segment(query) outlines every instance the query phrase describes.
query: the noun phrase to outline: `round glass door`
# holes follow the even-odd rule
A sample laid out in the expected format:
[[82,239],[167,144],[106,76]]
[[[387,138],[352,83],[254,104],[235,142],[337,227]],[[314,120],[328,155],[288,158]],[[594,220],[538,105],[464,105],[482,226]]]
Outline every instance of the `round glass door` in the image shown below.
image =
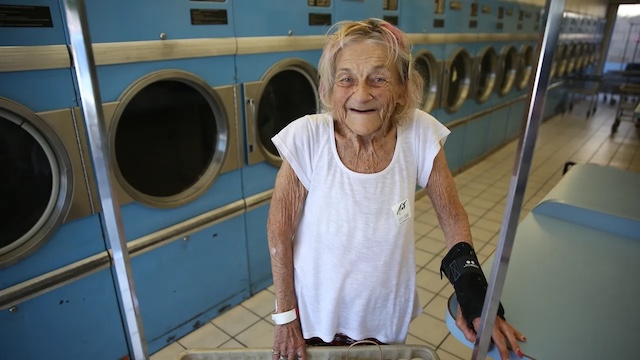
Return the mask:
[[422,78],[424,83],[423,88],[422,99],[419,107],[425,112],[429,112],[435,108],[437,100],[438,88],[440,73],[437,60],[435,58],[430,52],[425,51],[417,54],[415,60],[415,67]]
[[579,71],[583,70],[583,69],[586,64],[585,58],[586,52],[585,45],[581,43],[576,46],[576,62],[575,71]]
[[463,49],[459,49],[454,54],[448,63],[446,78],[447,86],[445,93],[444,106],[447,111],[451,113],[456,112],[460,109],[469,94],[470,89],[472,66],[472,61],[470,56],[467,51]]
[[597,59],[597,54],[596,45],[594,44],[590,44],[589,47],[589,64],[595,64]]
[[511,89],[515,81],[516,71],[518,64],[518,55],[517,51],[512,45],[503,50],[502,57],[501,81],[499,89],[499,95],[506,95]]
[[[533,48],[530,46],[524,46],[520,54],[518,61],[517,75],[517,79],[516,88],[520,90],[524,89],[528,84],[531,77],[533,66]],[[553,75],[550,76],[553,77]]]
[[576,67],[576,46],[575,44],[571,44],[568,48],[567,53],[567,63],[566,74],[571,74],[575,71]]
[[498,56],[494,48],[490,47],[481,52],[476,68],[476,87],[474,95],[475,100],[479,103],[483,103],[488,100],[495,86],[498,67]]
[[62,222],[68,211],[71,202],[73,189],[73,178],[70,159],[61,141],[48,125],[37,115],[20,105],[5,99],[0,99],[0,167],[4,170],[0,183],[0,210],[3,215],[0,219],[0,268],[8,266],[29,255],[48,240]]
[[561,45],[558,49],[558,60],[559,62],[557,71],[557,75],[558,77],[562,77],[565,75],[567,67],[567,46],[565,45]]
[[283,162],[276,148],[271,139],[274,136],[290,123],[303,116],[317,113],[319,109],[319,99],[317,89],[317,72],[311,65],[301,62],[284,62],[272,68],[264,77],[264,81],[259,96],[258,104],[256,110],[256,128],[258,147],[266,160],[277,167]]
[[221,169],[228,145],[228,120],[218,97],[208,84],[193,74],[176,70],[155,72],[143,78],[127,89],[115,112],[110,130],[111,149],[114,154],[116,176],[124,190],[136,201],[152,207],[174,207],[190,202],[206,191],[215,180]]

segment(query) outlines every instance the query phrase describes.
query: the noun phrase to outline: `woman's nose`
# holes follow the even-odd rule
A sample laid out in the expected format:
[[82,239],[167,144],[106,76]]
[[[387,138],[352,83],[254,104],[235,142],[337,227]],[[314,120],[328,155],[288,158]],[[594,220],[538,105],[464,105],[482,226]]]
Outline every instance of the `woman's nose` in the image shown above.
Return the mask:
[[354,99],[360,102],[366,102],[372,99],[371,89],[369,85],[366,81],[360,81],[356,86],[356,87],[355,91],[353,95]]

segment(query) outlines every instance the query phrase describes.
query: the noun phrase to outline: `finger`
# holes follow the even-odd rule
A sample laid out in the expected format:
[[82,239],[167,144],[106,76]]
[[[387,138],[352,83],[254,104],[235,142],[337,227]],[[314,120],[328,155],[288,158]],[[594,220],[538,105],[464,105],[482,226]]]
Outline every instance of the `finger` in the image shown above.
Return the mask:
[[513,330],[515,334],[515,336],[519,341],[526,342],[526,337],[516,329],[512,327]]
[[307,359],[306,352],[306,344],[301,344],[303,345],[299,346],[296,353],[298,357],[298,359],[305,360]]
[[521,358],[523,357],[523,354],[518,341],[518,340],[515,333],[518,332],[509,325],[505,323],[504,323],[502,332],[506,338],[512,350]]
[[469,327],[465,319],[463,318],[462,313],[459,307],[458,308],[458,309],[455,322],[457,327],[461,330],[466,339],[471,342],[475,342],[476,340],[476,334],[474,330]]
[[499,329],[499,328],[494,326],[492,337],[493,340],[499,351],[501,359],[504,360],[509,360],[509,351],[507,347],[507,344],[503,335]]

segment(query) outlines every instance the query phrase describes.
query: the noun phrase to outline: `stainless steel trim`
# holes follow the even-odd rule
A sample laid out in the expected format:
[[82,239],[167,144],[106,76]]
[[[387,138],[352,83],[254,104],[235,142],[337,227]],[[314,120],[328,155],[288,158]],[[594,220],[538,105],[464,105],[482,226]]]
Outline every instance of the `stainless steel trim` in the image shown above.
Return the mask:
[[57,69],[70,68],[71,66],[69,51],[66,45],[44,45],[40,46],[0,46],[0,72],[6,72],[53,69]]
[[242,165],[242,158],[240,155],[240,147],[241,141],[240,134],[242,133],[240,119],[241,113],[239,109],[240,104],[237,102],[236,95],[240,86],[238,83],[233,85],[222,86],[213,88],[214,92],[217,93],[220,98],[229,128],[227,156],[220,171],[222,174],[239,169]]
[[50,236],[54,234],[67,215],[72,203],[75,180],[71,160],[68,152],[63,143],[48,123],[29,109],[11,100],[0,97],[0,115],[7,120],[13,122],[27,132],[39,143],[46,155],[51,166],[52,186],[48,203],[40,218],[29,231],[7,246],[0,248],[0,268],[7,267],[28,256],[44,244]]
[[539,53],[536,57],[536,66],[534,79],[529,96],[529,103],[523,129],[518,145],[518,149],[507,199],[504,218],[500,232],[498,245],[494,257],[493,267],[489,280],[476,341],[471,357],[476,360],[485,359],[493,331],[496,316],[491,314],[496,314],[502,293],[510,260],[518,221],[523,201],[537,136],[542,116],[544,112],[544,101],[548,86],[550,71],[561,22],[561,16],[566,0],[547,0],[544,13],[547,14],[544,30],[538,41]]
[[598,34],[593,34],[573,33],[565,33],[559,35],[559,40],[564,40],[562,41],[569,40],[593,40],[598,38]]
[[62,142],[71,162],[71,169],[74,179],[72,191],[73,191],[72,199],[69,210],[64,220],[65,223],[77,219],[85,217],[92,214],[92,209],[88,191],[81,153],[78,141],[78,136],[73,118],[73,112],[71,108],[42,112],[35,114],[41,118],[53,129],[57,136]]
[[127,331],[127,338],[130,354],[137,360],[147,359],[147,349],[130,262],[118,201],[114,198],[110,167],[110,153],[107,147],[105,126],[102,111],[100,94],[84,4],[83,0],[64,0],[64,8],[67,21],[66,26],[68,31],[82,105],[100,197],[106,237],[111,245],[113,266],[111,270],[117,284],[117,288],[121,306],[121,317]]
[[270,153],[266,150],[261,142],[257,125],[260,101],[266,86],[271,79],[278,74],[284,71],[290,70],[298,72],[304,76],[309,82],[316,98],[316,109],[319,109],[320,105],[318,90],[319,85],[317,71],[315,67],[302,59],[295,58],[291,58],[277,62],[268,69],[259,81],[244,84],[244,94],[246,115],[244,120],[245,122],[246,139],[245,150],[247,152],[248,164],[251,165],[265,160],[275,166],[279,167],[282,162],[281,158]]
[[[443,80],[442,107],[449,113],[454,113],[458,111],[469,97],[470,91],[473,67],[471,55],[463,48],[457,48],[451,55],[445,64],[444,71]],[[463,56],[465,72],[464,73],[464,78],[461,82],[458,95],[453,104],[448,104],[447,100],[449,93],[451,78],[451,72],[454,61],[458,55]],[[461,76],[460,74],[456,74],[456,76]]]
[[442,43],[475,42],[495,42],[518,41],[527,41],[537,39],[537,33],[526,33],[522,34],[504,33],[433,33],[431,34],[415,33],[406,34],[414,46],[415,45],[444,44]]
[[126,42],[96,43],[92,44],[96,65],[107,65],[178,59],[235,55],[236,51],[236,38],[211,38],[189,39],[165,40],[137,41]]
[[536,40],[538,35],[537,33],[478,33],[477,36],[477,42],[494,42],[525,41]]
[[[112,255],[110,251],[105,251],[100,253],[5,289],[0,290],[0,310],[4,310],[63,286],[110,267],[110,259]],[[210,227],[234,217],[245,213],[245,200],[239,200],[196,217],[126,243],[131,258],[137,256],[182,238],[203,229]],[[263,197],[271,196],[272,190],[264,193]],[[258,198],[261,194],[257,194],[256,200],[265,201]]]
[[532,67],[533,57],[533,48],[528,45],[521,45],[518,58],[518,63],[516,77],[516,88],[519,90],[523,90],[528,84],[531,78]]
[[237,44],[237,50],[236,54],[240,55],[253,54],[296,51],[317,50],[321,50],[325,43],[326,37],[322,35],[312,35],[308,36],[278,36],[256,37],[240,37],[236,38]]
[[424,88],[422,99],[424,99],[424,104],[420,107],[423,111],[428,112],[439,108],[439,96],[440,94],[439,89],[442,79],[442,63],[437,60],[433,54],[433,53],[427,50],[422,50],[414,53],[414,69],[418,61],[424,61],[427,65],[431,82],[430,84],[424,84],[425,86],[429,85],[429,88]]
[[500,52],[500,65],[498,80],[499,85],[496,90],[502,96],[506,95],[512,88],[514,84],[518,65],[518,60],[519,54],[515,47],[511,45],[506,45]]
[[452,129],[460,126],[479,118],[497,111],[504,108],[512,105],[517,102],[525,100],[527,95],[521,95],[509,101],[500,103],[500,104],[475,113],[458,119],[446,124],[449,129]]
[[[109,148],[113,153],[113,171],[120,187],[131,199],[155,208],[169,208],[179,206],[192,201],[204,193],[214,183],[221,171],[222,165],[228,155],[229,147],[229,123],[224,106],[219,96],[205,81],[193,74],[180,70],[160,70],[148,74],[137,80],[125,90],[118,100],[117,105],[112,115],[106,118],[106,122],[108,129]],[[216,146],[213,156],[206,169],[193,185],[178,194],[163,197],[146,194],[129,184],[120,170],[115,154],[116,150],[115,144],[117,129],[120,119],[130,102],[138,93],[149,85],[159,81],[175,81],[185,83],[201,93],[208,102],[214,114],[217,132]],[[127,197],[122,197],[122,201],[128,201]]]
[[245,199],[246,205],[246,210],[247,212],[264,205],[269,203],[272,197],[273,193],[273,189],[267,191],[251,196]]
[[[498,54],[492,46],[487,46],[481,50],[475,60],[474,65],[472,91],[474,99],[478,103],[485,103],[490,97],[494,90],[496,83],[499,59]],[[483,69],[482,65],[484,61],[484,56],[489,56],[490,63],[488,69]],[[480,88],[480,80],[483,73],[487,73],[486,77],[486,81],[483,88]]]

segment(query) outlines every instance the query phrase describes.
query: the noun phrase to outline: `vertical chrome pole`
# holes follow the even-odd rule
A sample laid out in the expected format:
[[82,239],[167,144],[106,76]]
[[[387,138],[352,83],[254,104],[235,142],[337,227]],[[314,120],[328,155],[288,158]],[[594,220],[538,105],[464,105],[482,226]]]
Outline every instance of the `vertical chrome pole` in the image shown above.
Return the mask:
[[512,251],[515,234],[522,205],[529,172],[531,167],[533,153],[542,115],[544,110],[544,105],[551,67],[558,37],[565,4],[565,0],[547,0],[544,13],[547,17],[544,30],[538,41],[538,47],[540,51],[537,57],[535,75],[532,84],[526,116],[523,120],[524,128],[520,138],[505,209],[505,213],[499,237],[499,243],[494,256],[494,261],[482,312],[481,321],[472,355],[472,359],[478,360],[486,358],[495,321],[495,315],[488,316],[497,312]]
[[105,127],[97,78],[90,37],[86,19],[86,13],[83,0],[64,0],[66,20],[71,44],[71,51],[77,77],[85,122],[101,204],[106,236],[111,247],[112,263],[112,271],[117,281],[122,309],[121,314],[127,330],[127,339],[135,360],[147,359],[147,351],[133,279],[120,211],[119,203],[113,195],[110,172],[110,154],[105,139]]

